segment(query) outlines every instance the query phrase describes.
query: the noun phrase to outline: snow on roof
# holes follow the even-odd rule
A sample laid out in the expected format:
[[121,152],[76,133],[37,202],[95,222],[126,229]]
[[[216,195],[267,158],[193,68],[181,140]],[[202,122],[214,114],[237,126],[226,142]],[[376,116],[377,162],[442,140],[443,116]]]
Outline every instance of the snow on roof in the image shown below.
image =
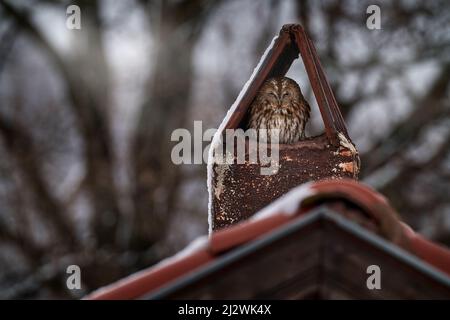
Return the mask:
[[[164,260],[156,265],[141,271],[108,286],[97,290],[89,295],[85,299],[129,299],[142,297],[143,295],[187,274],[217,258],[229,250],[264,235],[267,235],[278,227],[295,220],[294,214],[307,215],[311,210],[302,212],[302,205],[308,200],[308,207],[310,207],[314,198],[318,200],[315,206],[319,205],[324,200],[334,195],[360,206],[362,210],[379,221],[383,216],[390,215],[395,216],[394,210],[387,210],[386,206],[390,207],[382,195],[370,188],[352,180],[329,180],[331,181],[313,182],[297,187],[246,221],[217,232],[211,237],[205,235],[195,240],[183,250],[174,256]],[[393,223],[400,224],[403,241],[397,243],[388,238],[388,241],[410,252],[423,261],[443,272],[450,276],[450,250],[424,238],[415,232],[402,221],[396,219]],[[343,215],[342,219],[350,219]]]
[[198,237],[191,242],[183,249],[174,255],[162,260],[156,264],[150,267],[137,272],[132,274],[109,285],[100,288],[91,293],[90,296],[98,296],[100,297],[106,295],[110,292],[116,288],[129,285],[128,284],[141,281],[149,272],[153,272],[156,270],[164,269],[166,267],[184,259],[198,252],[207,248],[209,239],[206,235]]
[[311,189],[312,182],[309,182],[293,189],[273,202],[269,205],[256,213],[256,214],[249,218],[249,220],[257,220],[265,218],[272,215],[277,214],[294,215],[301,208],[302,200],[306,199],[310,197],[317,192],[312,188]]

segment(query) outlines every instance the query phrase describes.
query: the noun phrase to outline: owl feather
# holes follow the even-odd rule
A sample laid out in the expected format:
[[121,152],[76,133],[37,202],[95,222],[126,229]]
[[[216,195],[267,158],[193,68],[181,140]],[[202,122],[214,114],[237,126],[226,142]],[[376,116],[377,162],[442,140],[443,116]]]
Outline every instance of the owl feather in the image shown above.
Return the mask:
[[[291,144],[301,140],[305,139],[305,126],[310,117],[310,106],[303,96],[299,85],[293,80],[287,77],[276,77],[266,80],[260,89],[249,110],[250,114],[248,124],[248,129],[266,129],[270,130],[275,129],[279,129],[279,143],[286,144]],[[260,141],[266,141],[270,142],[270,135],[266,138],[260,135]]]

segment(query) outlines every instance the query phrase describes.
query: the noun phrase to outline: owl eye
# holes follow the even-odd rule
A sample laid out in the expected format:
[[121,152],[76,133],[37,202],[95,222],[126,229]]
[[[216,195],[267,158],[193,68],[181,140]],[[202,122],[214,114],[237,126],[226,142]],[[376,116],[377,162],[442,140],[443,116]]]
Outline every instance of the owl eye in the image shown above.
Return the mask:
[[285,92],[283,95],[283,97],[287,97],[291,95],[290,94],[289,92]]

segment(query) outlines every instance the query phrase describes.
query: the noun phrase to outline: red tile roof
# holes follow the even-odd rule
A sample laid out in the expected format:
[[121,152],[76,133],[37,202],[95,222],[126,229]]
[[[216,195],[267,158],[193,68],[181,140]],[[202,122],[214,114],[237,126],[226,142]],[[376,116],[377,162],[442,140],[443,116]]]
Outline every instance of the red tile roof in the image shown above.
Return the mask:
[[[302,218],[315,207],[323,203],[333,205],[337,200],[349,203],[354,209],[344,208],[336,209],[344,216],[357,222],[363,221],[356,216],[363,214],[375,226],[377,233],[389,241],[417,256],[424,261],[450,276],[450,250],[434,243],[417,234],[408,226],[400,221],[395,211],[389,204],[385,197],[368,187],[352,180],[332,180],[305,184],[296,189],[302,188],[305,192],[296,192],[295,188],[291,193],[300,197],[293,199],[298,203],[298,208],[293,214],[283,207],[283,203],[293,200],[288,194],[275,201],[282,206],[273,206],[274,211],[261,217],[256,214],[253,218],[223,230],[213,233],[209,239],[201,238],[193,245],[173,257],[163,261],[155,266],[137,273],[92,293],[85,299],[136,299],[155,291],[172,281],[183,276],[200,267],[204,266],[228,251],[257,238],[262,237],[282,226]],[[367,221],[361,224],[367,227]]]

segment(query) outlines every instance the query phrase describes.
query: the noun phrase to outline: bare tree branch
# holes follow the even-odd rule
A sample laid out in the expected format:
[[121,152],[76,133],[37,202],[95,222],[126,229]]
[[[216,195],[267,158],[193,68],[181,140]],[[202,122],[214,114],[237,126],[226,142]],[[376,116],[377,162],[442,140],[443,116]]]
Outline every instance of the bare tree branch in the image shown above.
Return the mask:
[[[72,110],[76,117],[79,131],[83,139],[86,158],[87,180],[86,185],[90,192],[96,218],[95,230],[100,244],[116,242],[116,230],[121,213],[117,200],[118,199],[113,176],[113,158],[108,120],[102,113],[106,107],[98,104],[104,99],[104,92],[96,92],[94,88],[83,86],[82,76],[77,67],[70,67],[57,51],[31,22],[26,14],[22,13],[5,0],[0,0],[0,4],[21,28],[39,44],[51,59],[67,85],[67,94],[71,101]],[[83,12],[94,17],[98,15],[98,3],[87,1]],[[93,26],[99,26],[98,18],[94,18]]]
[[415,140],[420,133],[422,128],[429,122],[435,119],[442,113],[442,101],[446,94],[448,86],[450,82],[450,62],[441,67],[440,73],[435,79],[428,92],[423,98],[417,101],[413,110],[410,114],[407,119],[398,123],[393,129],[389,135],[382,137],[369,152],[363,155],[361,160],[364,165],[362,169],[366,172],[371,172],[384,165],[403,152],[409,146],[410,142]]
[[75,243],[75,236],[70,217],[64,215],[65,209],[51,193],[48,188],[42,175],[38,162],[39,157],[36,156],[35,147],[31,138],[25,130],[18,125],[9,122],[0,115],[0,133],[4,139],[4,145],[16,162],[28,186],[33,192],[34,200],[41,214],[46,218],[45,221],[51,224],[55,233],[60,241],[64,241],[71,248]]

